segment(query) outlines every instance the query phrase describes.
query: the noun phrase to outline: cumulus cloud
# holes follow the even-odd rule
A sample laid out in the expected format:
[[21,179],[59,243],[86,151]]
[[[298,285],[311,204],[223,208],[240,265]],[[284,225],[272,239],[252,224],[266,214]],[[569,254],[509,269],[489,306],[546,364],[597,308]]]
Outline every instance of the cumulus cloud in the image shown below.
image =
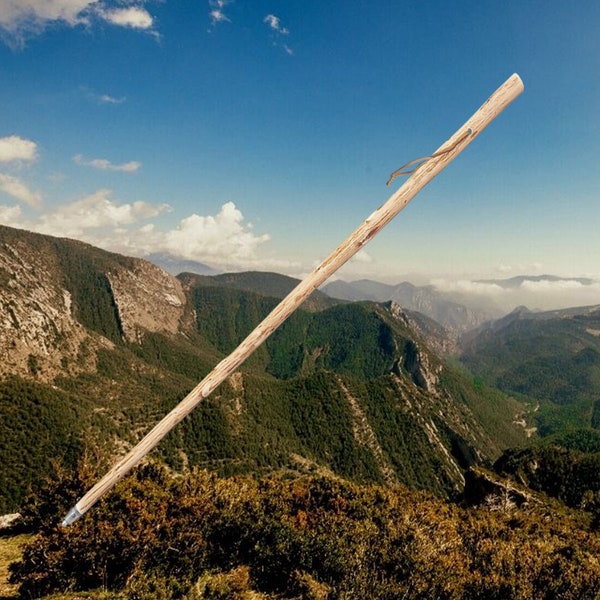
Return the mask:
[[171,210],[169,204],[152,204],[144,202],[121,203],[114,199],[110,190],[102,189],[80,200],[58,206],[34,219],[25,218],[19,206],[0,206],[0,222],[7,225],[56,236],[75,238],[109,250],[142,257],[157,253],[166,254],[176,259],[189,260],[207,263],[226,269],[262,268],[285,269],[296,268],[298,264],[276,259],[263,259],[258,256],[258,249],[271,238],[268,234],[256,235],[240,210],[231,202],[224,203],[216,215],[204,215],[194,214],[180,220],[178,224],[167,230],[161,229],[156,218]]
[[102,170],[131,173],[137,172],[141,166],[140,161],[131,161],[119,164],[114,164],[106,159],[95,159],[87,160],[81,155],[76,155],[73,159],[75,163],[81,166],[87,166]]
[[6,137],[0,138],[0,163],[5,163],[19,161],[34,161],[37,157],[37,144],[30,140],[14,135]]
[[37,209],[41,205],[42,199],[41,194],[34,192],[19,178],[6,174],[0,173],[0,191]]
[[117,228],[133,224],[142,220],[158,216],[171,208],[167,204],[155,205],[139,201],[131,203],[120,204],[112,199],[112,191],[107,189],[102,189],[80,200],[67,204],[61,205],[41,216],[37,223],[32,223],[29,228],[39,232],[53,235],[79,238],[91,242],[86,237],[90,231],[108,228]]
[[214,27],[219,23],[226,22],[230,22],[229,17],[225,14],[224,10],[228,4],[231,4],[232,0],[209,0],[208,4],[210,9],[209,13],[209,17],[211,21],[211,25]]
[[164,249],[171,254],[190,260],[242,262],[254,258],[257,248],[271,238],[267,233],[256,237],[252,231],[251,225],[245,224],[243,215],[233,202],[228,202],[222,206],[217,216],[202,216],[195,214],[183,219],[176,228],[166,233],[164,241]]
[[99,20],[119,26],[137,29],[151,30],[153,25],[153,19],[146,9],[142,7],[140,2],[133,0],[124,0],[117,2],[117,6],[110,6],[115,2],[95,0],[1,0],[0,5],[0,31],[4,40],[10,47],[17,48],[22,47],[28,37],[41,33],[50,23],[60,23],[67,26],[90,25],[95,20]]

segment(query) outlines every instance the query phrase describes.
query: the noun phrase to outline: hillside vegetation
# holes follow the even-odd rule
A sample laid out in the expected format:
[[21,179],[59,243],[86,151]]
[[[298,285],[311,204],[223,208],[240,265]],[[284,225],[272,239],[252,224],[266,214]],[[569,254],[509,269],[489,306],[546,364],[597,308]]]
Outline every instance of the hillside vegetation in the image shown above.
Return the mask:
[[39,533],[25,549],[22,559],[11,567],[11,581],[17,584],[22,598],[40,598],[55,592],[101,590],[100,598],[111,592],[114,598],[256,599],[405,598],[528,600],[535,599],[590,600],[600,594],[600,539],[585,516],[547,503],[518,508],[491,496],[477,508],[459,508],[422,492],[412,492],[403,487],[358,486],[338,479],[319,477],[224,478],[196,469],[175,478],[158,465],[149,464],[120,484],[115,492],[70,529],[58,528],[57,522],[78,495],[90,484],[90,472],[83,464],[75,472],[58,474],[46,491],[24,507],[27,523]]
[[[122,455],[252,330],[297,282],[289,278],[265,272],[204,277],[185,274],[176,279],[147,262],[106,252],[85,244],[2,228],[0,299],[11,317],[0,328],[2,343],[0,423],[0,510],[8,512],[17,510],[25,492],[47,472],[49,461],[66,459],[68,465],[80,454],[80,439],[92,434],[108,443],[115,457]],[[516,401],[475,384],[472,379],[448,366],[430,349],[443,334],[440,327],[391,303],[338,303],[316,292],[243,366],[159,445],[155,454],[179,471],[198,464],[224,475],[284,470],[293,473],[335,473],[356,482],[393,485],[398,482],[447,497],[461,493],[464,469],[476,462],[492,462],[506,448],[524,441],[524,429],[512,422],[523,409]]]
[[536,417],[540,435],[547,435],[563,431],[570,427],[600,427],[600,307],[537,314],[522,310],[517,311],[479,331],[477,335],[471,336],[461,357],[463,363],[486,382],[508,393],[520,395],[541,406]]
[[[115,255],[84,244],[4,228],[0,251],[0,300],[7,316],[0,325],[0,512],[20,512],[32,539],[10,571],[21,598],[91,599],[351,599],[588,599],[600,597],[600,484],[600,401],[597,397],[600,322],[597,310],[531,318],[523,310],[473,334],[463,360],[476,374],[442,358],[452,346],[447,331],[427,317],[407,311],[393,302],[337,302],[317,293],[256,351],[249,360],[162,441],[149,457],[71,529],[57,526],[73,503],[225,356],[234,349],[296,283],[288,277],[265,273],[173,277],[147,262]],[[534,415],[545,437],[524,448]]]

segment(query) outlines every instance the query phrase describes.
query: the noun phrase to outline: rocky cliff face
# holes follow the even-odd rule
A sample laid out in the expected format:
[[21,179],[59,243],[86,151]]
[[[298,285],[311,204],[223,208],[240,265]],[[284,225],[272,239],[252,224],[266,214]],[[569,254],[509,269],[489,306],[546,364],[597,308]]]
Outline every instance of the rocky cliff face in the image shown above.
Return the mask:
[[64,369],[64,363],[79,364],[82,369],[93,367],[85,358],[79,358],[82,345],[89,340],[92,346],[97,342],[90,341],[88,331],[73,317],[71,293],[62,286],[61,274],[56,257],[47,253],[41,255],[39,247],[26,237],[9,239],[3,227],[0,245],[0,305],[2,310],[0,324],[0,375],[14,374],[24,376],[38,376],[49,381]]
[[143,331],[176,333],[185,307],[185,296],[179,281],[153,264],[137,259],[128,259],[123,263],[122,257],[101,251],[81,243],[0,227],[0,376],[10,374],[36,378],[42,381],[52,381],[56,376],[95,370],[95,350],[113,347],[114,339],[90,329],[89,322],[98,306],[86,307],[94,292],[94,285],[82,292],[74,274],[64,271],[65,254],[70,263],[90,264],[103,275],[108,287],[105,291],[113,308],[118,331],[126,342],[139,342]]
[[132,268],[111,270],[107,275],[110,283],[124,337],[127,341],[139,343],[145,331],[155,332],[178,333],[180,326],[180,321],[183,315],[186,301],[181,284],[178,279],[168,274],[157,266],[142,260],[137,260]]

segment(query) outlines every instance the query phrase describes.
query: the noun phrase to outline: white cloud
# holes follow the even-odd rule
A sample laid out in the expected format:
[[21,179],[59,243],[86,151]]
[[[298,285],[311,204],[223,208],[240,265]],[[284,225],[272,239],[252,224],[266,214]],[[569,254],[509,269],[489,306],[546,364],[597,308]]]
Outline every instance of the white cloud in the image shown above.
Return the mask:
[[22,211],[19,205],[12,206],[0,205],[0,223],[14,226],[19,227],[20,225]]
[[95,0],[4,0],[0,5],[0,24],[7,29],[12,29],[46,21],[61,20],[71,25],[87,21],[85,12]]
[[15,135],[0,138],[0,162],[27,161],[32,161],[36,159],[37,155],[37,144],[30,140],[25,139]]
[[27,38],[40,33],[51,23],[59,22],[67,26],[90,25],[94,19],[99,19],[117,26],[148,30],[152,28],[153,22],[151,15],[135,0],[121,0],[118,7],[110,7],[110,0],[0,0],[0,32],[5,42],[13,48],[19,48],[23,46]]
[[39,193],[31,191],[27,185],[23,181],[16,177],[6,174],[0,173],[0,191],[33,207],[37,208],[41,205],[42,197]]
[[176,228],[166,233],[164,240],[164,250],[175,256],[186,259],[222,263],[237,263],[253,259],[259,246],[271,239],[268,234],[257,236],[252,233],[250,224],[245,224],[243,215],[233,202],[228,202],[222,206],[217,216],[202,216],[194,214],[182,220]]
[[124,103],[126,101],[126,97],[116,97],[106,94],[102,94],[97,96],[97,100],[102,104],[107,104],[116,105]]
[[453,281],[441,279],[436,279],[431,282],[438,290],[450,294],[458,301],[466,303],[488,300],[498,307],[507,312],[520,305],[524,305],[531,309],[549,310],[579,306],[600,304],[600,281],[582,281],[577,279],[563,278],[556,280],[551,279],[529,280],[525,279],[516,286],[503,287],[501,283],[465,280]]
[[526,280],[521,283],[519,287],[523,290],[528,292],[547,293],[553,293],[567,291],[578,291],[590,287],[590,284],[585,284],[581,281],[574,279],[561,279],[557,281],[542,279],[537,281],[533,280]]
[[510,265],[506,264],[499,264],[495,270],[499,273],[503,275],[507,275],[511,273],[526,273],[533,274],[542,273],[544,269],[543,263],[539,262],[532,262],[527,264],[523,263]]
[[369,264],[373,262],[373,260],[372,256],[368,254],[365,250],[360,250],[351,258],[352,262],[360,263],[365,264]]
[[[275,40],[279,40],[283,36],[288,36],[290,32],[286,27],[282,26],[281,21],[279,17],[273,14],[269,14],[264,17],[263,22],[267,24],[274,33]],[[279,41],[275,41],[274,44],[276,46],[282,47],[288,55],[294,55],[294,49],[287,44],[281,43]]]
[[473,294],[483,296],[492,296],[494,297],[506,294],[507,290],[499,285],[494,283],[466,280],[448,280],[439,278],[432,280],[431,284],[440,291],[448,293],[469,294]]
[[194,214],[183,219],[173,228],[162,231],[155,219],[171,209],[168,204],[151,204],[144,202],[120,203],[113,198],[110,189],[100,189],[95,193],[75,202],[61,205],[33,219],[25,219],[20,206],[0,206],[0,222],[7,225],[56,236],[75,238],[109,250],[136,256],[147,256],[153,253],[166,253],[174,258],[208,263],[229,270],[254,268],[284,270],[299,267],[297,263],[276,259],[263,259],[258,256],[258,249],[270,239],[269,234],[255,235],[252,230],[252,224],[246,221],[241,211],[232,202],[224,203],[217,214],[205,216]]
[[171,208],[167,204],[153,205],[143,202],[136,202],[129,204],[119,204],[111,198],[112,192],[107,189],[101,189],[96,192],[80,200],[67,204],[61,205],[40,217],[38,222],[32,224],[29,228],[39,232],[60,236],[75,237],[94,243],[94,237],[89,238],[88,233],[95,230],[109,228],[116,228],[136,223],[141,220],[158,216]]
[[95,103],[102,105],[110,105],[114,106],[122,104],[127,101],[127,97],[121,95],[120,97],[105,93],[99,93],[85,86],[80,86],[80,90],[83,95]]
[[226,6],[234,0],[209,0],[208,3],[210,8],[209,15],[211,21],[211,25],[214,26],[219,23],[226,22],[230,22],[229,17],[225,14],[224,10]]
[[289,30],[281,25],[280,18],[272,14],[267,14],[263,20],[263,22],[268,24],[270,28],[282,35],[289,35]]
[[142,164],[138,161],[130,161],[126,163],[118,164],[114,164],[105,159],[96,159],[86,160],[82,155],[76,155],[73,159],[75,163],[81,166],[87,166],[102,170],[106,170],[113,171],[131,173],[138,171]]
[[137,29],[150,29],[153,25],[153,18],[144,8],[138,7],[130,7],[126,8],[118,8],[100,11],[101,16],[107,21],[115,25]]

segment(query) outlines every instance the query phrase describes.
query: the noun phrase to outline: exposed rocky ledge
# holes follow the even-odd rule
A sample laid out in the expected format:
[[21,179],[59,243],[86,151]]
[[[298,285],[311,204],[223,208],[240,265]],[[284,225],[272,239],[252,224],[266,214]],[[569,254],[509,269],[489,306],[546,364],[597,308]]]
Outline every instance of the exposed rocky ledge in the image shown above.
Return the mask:
[[487,506],[492,510],[509,510],[522,507],[528,504],[542,502],[539,498],[530,490],[510,480],[502,478],[490,471],[481,467],[471,467],[465,474],[465,485],[463,495],[463,502],[470,506]]
[[0,536],[14,535],[21,532],[23,524],[22,522],[22,518],[20,513],[11,513],[13,514],[0,515]]

